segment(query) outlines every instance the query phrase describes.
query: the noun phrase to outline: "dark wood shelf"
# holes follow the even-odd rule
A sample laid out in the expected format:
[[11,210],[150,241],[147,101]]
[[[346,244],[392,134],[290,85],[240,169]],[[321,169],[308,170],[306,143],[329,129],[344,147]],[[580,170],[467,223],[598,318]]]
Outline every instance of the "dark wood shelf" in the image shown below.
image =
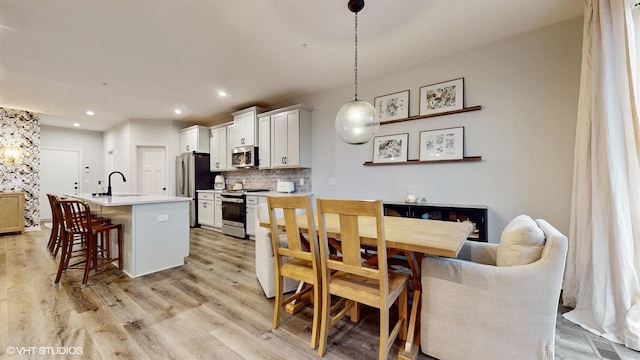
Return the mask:
[[382,163],[364,162],[363,165],[366,166],[373,166],[396,165],[400,165],[423,164],[441,163],[462,162],[477,162],[481,161],[481,156],[472,156],[468,157],[464,157],[463,159],[437,160],[429,161],[422,161],[415,159],[411,160],[411,159],[404,162],[394,162]]
[[436,114],[422,115],[414,116],[401,119],[397,119],[384,122],[381,122],[380,125],[385,125],[395,123],[415,120],[428,118],[448,115],[467,112],[473,111],[477,111],[481,110],[481,106],[475,106],[471,107],[467,107],[462,109],[449,111]]

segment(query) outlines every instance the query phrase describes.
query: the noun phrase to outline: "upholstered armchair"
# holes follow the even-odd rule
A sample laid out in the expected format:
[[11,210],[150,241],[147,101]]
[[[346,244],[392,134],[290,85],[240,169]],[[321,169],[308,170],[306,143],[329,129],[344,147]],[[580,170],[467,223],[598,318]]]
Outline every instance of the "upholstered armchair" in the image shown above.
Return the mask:
[[545,220],[534,220],[522,214],[511,221],[502,234],[500,244],[484,243],[466,241],[457,259],[426,256],[422,262],[421,351],[440,360],[454,359],[509,359],[554,359],[556,317],[564,270],[568,244],[567,238]]
[[[268,208],[266,203],[259,204],[256,212],[255,245],[255,268],[256,276],[267,298],[273,298],[275,295],[275,268],[272,245],[270,235],[270,230],[259,226],[260,221],[269,222]],[[284,285],[284,293],[296,290],[299,282],[293,279],[285,278]],[[286,239],[282,240],[286,243]]]

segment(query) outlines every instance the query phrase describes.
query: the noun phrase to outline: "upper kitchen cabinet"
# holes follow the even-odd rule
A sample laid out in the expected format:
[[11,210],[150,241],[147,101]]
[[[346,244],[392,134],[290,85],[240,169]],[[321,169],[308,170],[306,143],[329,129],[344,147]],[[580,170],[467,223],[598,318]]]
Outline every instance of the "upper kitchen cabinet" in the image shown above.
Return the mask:
[[254,106],[249,108],[232,113],[234,117],[234,135],[232,139],[231,147],[254,146],[258,146],[258,127],[257,116],[263,109]]
[[[270,116],[270,129],[271,133],[270,140],[270,168],[276,168],[299,167],[311,167],[311,109],[303,105],[292,106],[272,111],[261,115],[261,117]],[[261,147],[262,152],[267,150]]]
[[259,125],[259,142],[260,146],[259,153],[259,168],[262,169],[271,168],[271,117],[267,115],[267,116],[260,115],[258,119]]
[[195,125],[180,130],[180,153],[191,152],[210,153],[209,128],[207,127]]
[[211,166],[210,164],[211,171],[224,171],[228,169],[229,165],[227,161],[228,159],[229,148],[227,138],[228,125],[233,123],[229,123],[223,125],[211,127],[210,134],[211,132],[210,141],[210,156]]

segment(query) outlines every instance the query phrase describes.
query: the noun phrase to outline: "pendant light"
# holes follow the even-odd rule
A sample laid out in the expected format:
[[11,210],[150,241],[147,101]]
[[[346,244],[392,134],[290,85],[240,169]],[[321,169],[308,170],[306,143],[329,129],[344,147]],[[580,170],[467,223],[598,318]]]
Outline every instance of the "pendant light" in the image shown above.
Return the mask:
[[19,144],[16,140],[8,140],[6,144],[0,148],[0,161],[7,166],[16,166],[21,165],[24,154]]
[[357,32],[357,14],[364,6],[364,0],[348,0],[348,9],[355,14],[355,44],[354,89],[354,100],[349,102],[342,106],[337,115],[335,122],[336,132],[343,141],[350,144],[364,144],[371,140],[379,128],[380,124],[377,118],[375,108],[369,103],[358,99],[358,68],[357,47],[358,43]]

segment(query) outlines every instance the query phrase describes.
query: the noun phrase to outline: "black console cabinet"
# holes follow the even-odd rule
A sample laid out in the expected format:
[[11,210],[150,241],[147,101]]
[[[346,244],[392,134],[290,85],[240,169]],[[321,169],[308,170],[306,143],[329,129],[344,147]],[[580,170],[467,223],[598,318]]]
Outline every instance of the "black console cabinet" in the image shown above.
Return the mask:
[[476,230],[467,238],[470,240],[484,242],[488,242],[487,229],[487,215],[488,211],[486,206],[456,205],[412,203],[404,203],[384,202],[384,210],[386,216],[396,216],[436,220],[453,221],[463,221],[468,220],[475,224]]

